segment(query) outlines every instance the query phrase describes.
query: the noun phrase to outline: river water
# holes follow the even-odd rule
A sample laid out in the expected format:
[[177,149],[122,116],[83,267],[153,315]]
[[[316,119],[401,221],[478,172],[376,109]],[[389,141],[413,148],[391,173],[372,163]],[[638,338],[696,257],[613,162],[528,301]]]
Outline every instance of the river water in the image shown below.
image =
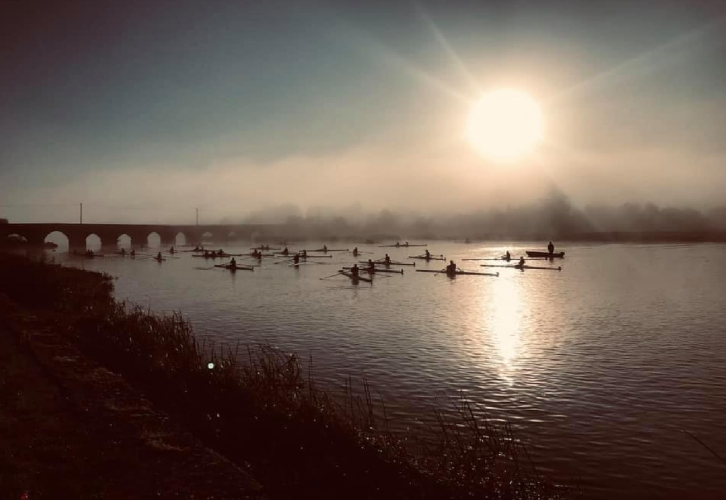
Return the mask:
[[[384,401],[395,426],[414,428],[431,417],[431,410],[462,394],[483,407],[491,418],[511,422],[538,464],[563,482],[577,483],[587,499],[626,498],[726,498],[726,466],[684,431],[691,433],[726,458],[726,245],[570,245],[565,249],[562,271],[499,269],[501,276],[447,276],[416,272],[407,266],[404,276],[376,277],[373,284],[352,285],[346,277],[320,279],[357,260],[348,253],[333,253],[333,258],[295,268],[269,257],[253,272],[208,269],[213,264],[185,253],[160,264],[152,260],[112,258],[81,260],[56,256],[67,263],[116,275],[116,295],[159,311],[182,311],[194,324],[197,333],[232,343],[267,343],[312,359],[318,384],[337,391],[348,378],[366,378]],[[485,271],[478,262],[461,259],[499,256],[508,248],[514,256],[543,244],[461,244],[435,241],[427,249],[455,260],[463,269]],[[394,260],[409,261],[421,248],[389,249],[358,245],[376,259],[387,251]],[[439,269],[443,263],[418,261],[416,269]],[[248,245],[226,251],[249,251]],[[322,246],[308,242],[307,249]]]

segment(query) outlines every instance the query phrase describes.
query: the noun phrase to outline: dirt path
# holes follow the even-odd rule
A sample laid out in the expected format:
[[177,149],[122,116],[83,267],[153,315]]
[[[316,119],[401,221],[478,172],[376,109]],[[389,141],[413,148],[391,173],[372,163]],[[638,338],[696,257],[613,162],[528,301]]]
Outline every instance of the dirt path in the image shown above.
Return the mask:
[[204,447],[188,433],[179,428],[118,376],[88,361],[38,319],[18,308],[4,297],[0,297],[0,499],[19,499],[26,491],[28,499],[163,499],[167,498],[202,499],[262,499],[261,486],[246,473],[223,457]]

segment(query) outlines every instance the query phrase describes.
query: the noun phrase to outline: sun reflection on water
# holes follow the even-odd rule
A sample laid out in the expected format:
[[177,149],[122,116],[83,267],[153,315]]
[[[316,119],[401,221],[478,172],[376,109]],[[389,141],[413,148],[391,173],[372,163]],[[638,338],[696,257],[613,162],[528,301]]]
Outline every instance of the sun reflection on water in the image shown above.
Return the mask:
[[509,279],[498,279],[493,285],[493,308],[489,317],[489,330],[492,336],[492,340],[498,352],[502,367],[501,375],[511,382],[511,378],[516,367],[516,360],[521,354],[521,327],[522,301],[516,283]]

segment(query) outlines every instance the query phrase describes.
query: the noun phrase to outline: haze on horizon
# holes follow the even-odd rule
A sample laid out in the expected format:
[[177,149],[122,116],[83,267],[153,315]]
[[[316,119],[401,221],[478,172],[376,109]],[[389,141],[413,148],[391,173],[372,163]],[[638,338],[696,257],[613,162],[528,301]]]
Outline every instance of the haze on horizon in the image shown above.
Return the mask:
[[[708,211],[723,203],[726,180],[726,2],[546,2],[364,2],[5,2],[0,4],[0,216],[16,222],[75,221],[82,200],[87,222],[193,222],[197,206],[206,222],[324,212],[348,214],[389,210],[426,216],[531,205],[555,190],[578,207],[646,202]],[[545,126],[542,142],[526,156],[505,164],[481,156],[465,139],[466,118],[485,91],[512,87],[530,94],[541,108]]]

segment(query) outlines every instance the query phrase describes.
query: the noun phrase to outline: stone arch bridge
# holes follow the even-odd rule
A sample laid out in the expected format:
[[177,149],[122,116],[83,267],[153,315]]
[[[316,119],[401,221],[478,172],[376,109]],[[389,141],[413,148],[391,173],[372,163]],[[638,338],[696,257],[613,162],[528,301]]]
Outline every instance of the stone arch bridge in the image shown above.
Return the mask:
[[68,238],[70,248],[86,248],[86,238],[92,235],[98,236],[103,246],[115,245],[123,235],[130,237],[132,245],[145,245],[148,241],[148,237],[154,233],[159,235],[162,245],[175,245],[177,235],[183,234],[187,244],[200,244],[206,234],[205,239],[217,243],[224,243],[235,240],[247,240],[268,241],[279,236],[281,226],[270,224],[210,225],[170,225],[148,224],[93,224],[41,223],[0,224],[0,241],[11,235],[18,235],[26,239],[29,244],[38,245],[42,244],[50,233],[60,232]]

